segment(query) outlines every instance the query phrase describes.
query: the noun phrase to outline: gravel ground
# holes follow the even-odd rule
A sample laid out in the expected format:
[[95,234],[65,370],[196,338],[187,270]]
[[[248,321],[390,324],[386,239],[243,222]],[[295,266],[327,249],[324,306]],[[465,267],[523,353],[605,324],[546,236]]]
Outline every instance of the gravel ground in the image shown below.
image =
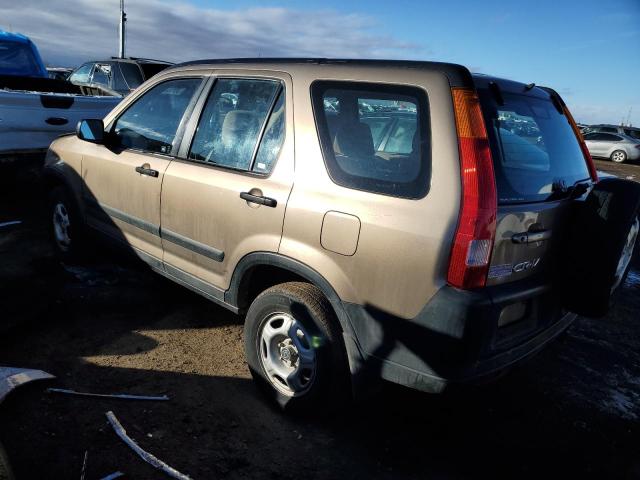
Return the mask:
[[[22,219],[22,224],[0,228],[0,364],[43,369],[59,377],[54,382],[28,385],[12,394],[0,408],[0,436],[18,478],[79,478],[84,454],[88,452],[87,479],[97,479],[119,469],[135,479],[167,478],[143,462],[118,439],[106,421],[105,412],[111,410],[140,445],[180,471],[199,479],[450,478],[507,477],[640,478],[640,314],[640,265],[635,265],[618,305],[605,320],[579,319],[566,335],[530,361],[489,386],[458,388],[438,397],[388,385],[377,395],[338,414],[313,420],[288,418],[266,403],[250,379],[243,357],[241,319],[192,293],[109,253],[83,266],[62,265],[52,256],[39,206],[43,200],[37,188],[28,189],[5,175],[0,182],[0,222]],[[85,391],[170,395],[170,402],[132,402],[78,398],[46,393],[46,385]],[[634,178],[640,167],[597,162],[600,169],[614,169]]]

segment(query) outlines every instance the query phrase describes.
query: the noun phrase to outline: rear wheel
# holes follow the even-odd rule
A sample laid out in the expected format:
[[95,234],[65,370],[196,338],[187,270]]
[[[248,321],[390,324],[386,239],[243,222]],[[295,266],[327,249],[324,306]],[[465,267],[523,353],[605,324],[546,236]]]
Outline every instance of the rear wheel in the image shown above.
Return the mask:
[[341,332],[329,303],[316,286],[302,282],[289,282],[269,288],[258,296],[251,305],[246,317],[244,332],[245,352],[252,375],[265,392],[285,410],[301,413],[316,413],[337,408],[347,400],[349,391],[348,368]]
[[613,162],[618,163],[622,163],[626,161],[627,157],[626,153],[624,151],[620,150],[616,150],[611,154],[610,158]]

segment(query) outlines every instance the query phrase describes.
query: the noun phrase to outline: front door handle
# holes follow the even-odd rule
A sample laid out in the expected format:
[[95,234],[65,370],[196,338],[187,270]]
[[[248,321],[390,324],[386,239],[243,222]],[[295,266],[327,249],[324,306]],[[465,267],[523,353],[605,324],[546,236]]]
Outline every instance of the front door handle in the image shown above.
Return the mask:
[[547,240],[551,238],[552,230],[542,230],[538,231],[517,233],[512,236],[512,242],[518,244],[523,244],[534,243]]
[[260,195],[254,195],[248,192],[241,192],[240,197],[248,202],[266,206],[269,207],[274,208],[277,206],[277,202],[274,198],[267,197]]
[[151,169],[149,164],[147,163],[137,167],[136,166],[135,171],[140,174],[156,178],[159,176],[159,172],[157,170]]

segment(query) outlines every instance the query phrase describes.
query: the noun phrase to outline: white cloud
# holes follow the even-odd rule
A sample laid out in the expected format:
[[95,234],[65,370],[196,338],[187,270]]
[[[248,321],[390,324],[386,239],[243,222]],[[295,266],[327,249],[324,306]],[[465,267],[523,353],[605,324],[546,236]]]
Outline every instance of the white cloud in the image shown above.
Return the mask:
[[[155,58],[178,62],[202,58],[220,58],[256,56],[314,56],[364,58],[414,58],[421,50],[416,45],[400,41],[382,32],[382,28],[373,18],[358,14],[341,14],[335,11],[306,11],[282,8],[258,8],[232,11],[198,7],[181,1],[153,0],[126,1],[127,23],[127,55]],[[46,62],[53,64],[76,64],[87,60],[116,55],[118,48],[119,0],[69,0],[53,2],[49,0],[31,0],[27,3],[10,0],[0,0],[2,15],[0,26],[26,34],[37,44]]]

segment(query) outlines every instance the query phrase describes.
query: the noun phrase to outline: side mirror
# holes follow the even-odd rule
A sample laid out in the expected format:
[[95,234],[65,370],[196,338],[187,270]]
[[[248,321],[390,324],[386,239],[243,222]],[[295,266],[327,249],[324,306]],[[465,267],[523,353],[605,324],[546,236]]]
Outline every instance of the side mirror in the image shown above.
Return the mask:
[[76,134],[79,139],[96,144],[104,144],[105,136],[103,120],[99,119],[85,119],[78,122]]

